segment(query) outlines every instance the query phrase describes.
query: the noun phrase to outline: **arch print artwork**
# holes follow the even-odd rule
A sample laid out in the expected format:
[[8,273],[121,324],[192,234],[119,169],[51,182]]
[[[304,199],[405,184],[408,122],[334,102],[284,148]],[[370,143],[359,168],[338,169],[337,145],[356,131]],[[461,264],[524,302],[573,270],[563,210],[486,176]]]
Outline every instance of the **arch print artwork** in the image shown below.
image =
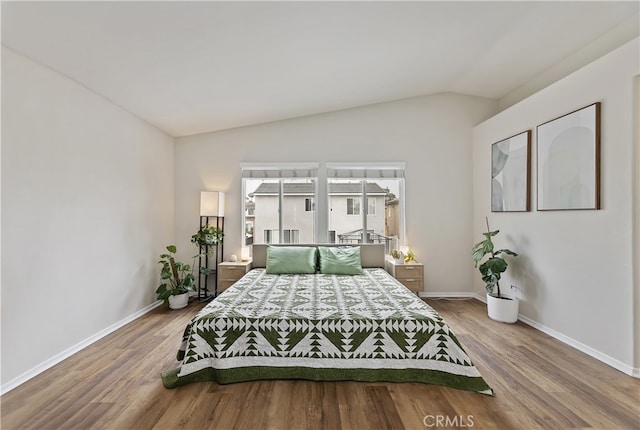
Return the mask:
[[600,209],[600,103],[598,102],[537,126],[537,209],[541,211],[546,210],[571,210]]

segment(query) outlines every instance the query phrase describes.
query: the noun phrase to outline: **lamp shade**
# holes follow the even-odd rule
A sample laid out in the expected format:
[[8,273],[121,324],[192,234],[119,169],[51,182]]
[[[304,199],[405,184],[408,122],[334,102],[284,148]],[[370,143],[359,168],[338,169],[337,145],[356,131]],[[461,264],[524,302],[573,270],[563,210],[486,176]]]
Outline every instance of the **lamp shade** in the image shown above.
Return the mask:
[[211,216],[224,217],[224,205],[225,197],[223,192],[217,191],[201,191],[200,212],[200,216]]

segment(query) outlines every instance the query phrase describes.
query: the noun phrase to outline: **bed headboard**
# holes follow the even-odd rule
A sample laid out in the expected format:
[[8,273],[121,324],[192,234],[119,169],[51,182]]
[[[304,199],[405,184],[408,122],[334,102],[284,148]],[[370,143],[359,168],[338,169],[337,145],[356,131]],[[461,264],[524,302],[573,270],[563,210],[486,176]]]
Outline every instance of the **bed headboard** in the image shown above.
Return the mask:
[[[363,268],[385,267],[385,248],[384,244],[371,244],[358,244],[353,246],[360,246],[361,263]],[[252,268],[262,268],[266,267],[266,262],[267,246],[324,246],[329,247],[350,246],[343,244],[284,244],[280,245],[274,244],[270,245],[264,244],[252,244]]]

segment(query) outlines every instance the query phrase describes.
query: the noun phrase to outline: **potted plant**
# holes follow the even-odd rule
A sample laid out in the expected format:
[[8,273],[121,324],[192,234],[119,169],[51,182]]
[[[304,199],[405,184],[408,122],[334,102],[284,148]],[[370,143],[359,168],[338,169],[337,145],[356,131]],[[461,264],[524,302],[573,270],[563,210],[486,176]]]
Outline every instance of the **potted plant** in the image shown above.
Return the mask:
[[487,297],[488,314],[490,318],[498,321],[512,323],[518,320],[518,313],[519,301],[517,297],[512,297],[502,294],[499,283],[502,274],[506,271],[508,264],[500,255],[504,254],[516,257],[516,253],[508,249],[495,249],[492,239],[499,233],[499,230],[491,231],[489,227],[488,219],[486,219],[487,227],[487,232],[483,233],[484,239],[473,246],[472,251],[472,257],[476,268],[478,268],[486,285]]
[[194,266],[195,264],[195,260],[198,259],[200,268],[199,269],[200,275],[207,276],[216,272],[216,269],[212,268],[208,268],[208,264],[206,261],[203,265],[203,257],[205,260],[209,257],[214,256],[217,249],[217,245],[223,243],[224,232],[216,227],[205,225],[206,226],[201,226],[197,232],[191,236],[191,242],[193,243],[199,248],[200,252],[194,256]]
[[222,230],[217,228],[214,226],[202,226],[191,238],[191,242],[195,244],[200,247],[203,246],[209,246],[216,245],[223,242],[224,234]]
[[415,261],[415,254],[410,250],[409,249],[404,257],[404,262],[405,264],[414,263]]
[[161,275],[162,283],[156,290],[157,299],[167,302],[171,309],[180,309],[188,306],[189,292],[195,291],[195,279],[190,265],[175,261],[175,254],[177,250],[175,245],[170,245],[166,247],[168,253],[160,254],[160,260],[158,263],[162,265]]
[[400,251],[396,249],[395,249],[390,252],[390,256],[394,259],[395,264],[404,264],[404,258],[405,258],[404,254]]

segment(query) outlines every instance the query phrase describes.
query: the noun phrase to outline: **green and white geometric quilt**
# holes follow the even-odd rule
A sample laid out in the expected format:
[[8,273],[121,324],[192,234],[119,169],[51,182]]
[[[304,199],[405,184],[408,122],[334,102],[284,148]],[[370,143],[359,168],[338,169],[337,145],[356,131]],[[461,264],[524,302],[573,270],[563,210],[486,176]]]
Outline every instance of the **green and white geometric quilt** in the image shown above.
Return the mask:
[[431,383],[490,394],[492,392],[447,325],[435,311],[382,269],[364,269],[364,275],[269,275],[262,269],[254,269],[199,312],[186,327],[177,358],[183,362],[180,367],[162,374],[165,387],[171,388],[197,381],[212,380],[221,384],[264,379],[303,379],[332,381],[345,380]]

